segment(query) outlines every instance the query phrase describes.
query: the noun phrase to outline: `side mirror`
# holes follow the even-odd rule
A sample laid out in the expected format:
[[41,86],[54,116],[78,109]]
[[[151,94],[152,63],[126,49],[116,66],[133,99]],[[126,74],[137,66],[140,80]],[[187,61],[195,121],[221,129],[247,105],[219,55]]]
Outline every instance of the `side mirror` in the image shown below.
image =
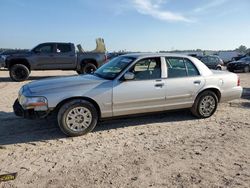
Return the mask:
[[125,72],[124,79],[127,80],[133,80],[135,77],[134,73],[128,72],[126,74]]

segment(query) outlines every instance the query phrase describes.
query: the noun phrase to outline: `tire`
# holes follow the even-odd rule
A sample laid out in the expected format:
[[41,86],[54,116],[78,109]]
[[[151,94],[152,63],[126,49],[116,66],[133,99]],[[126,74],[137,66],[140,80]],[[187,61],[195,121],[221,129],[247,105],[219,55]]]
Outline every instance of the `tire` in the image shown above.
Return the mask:
[[87,64],[83,64],[81,68],[82,69],[76,72],[79,74],[90,74],[94,72],[97,68],[93,63],[85,63]]
[[250,71],[250,67],[249,66],[245,66],[243,71],[246,73],[248,73]]
[[87,101],[79,99],[78,99],[67,102],[63,105],[59,110],[57,117],[58,124],[62,132],[68,136],[72,137],[84,135],[92,131],[95,127],[98,121],[98,114],[96,109],[93,104]]
[[197,117],[200,118],[208,118],[212,116],[215,112],[217,108],[218,104],[218,98],[214,92],[210,91],[205,91],[198,95],[194,103],[192,108],[191,109],[192,114]]
[[10,78],[14,81],[19,82],[27,80],[30,74],[30,72],[28,68],[26,68],[28,67],[22,64],[16,64],[12,66],[11,65],[9,72]]

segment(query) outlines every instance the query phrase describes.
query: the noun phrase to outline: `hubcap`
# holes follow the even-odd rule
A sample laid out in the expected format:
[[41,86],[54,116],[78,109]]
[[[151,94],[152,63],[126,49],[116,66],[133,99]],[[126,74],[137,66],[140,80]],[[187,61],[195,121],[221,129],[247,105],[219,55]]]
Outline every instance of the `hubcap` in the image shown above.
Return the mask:
[[216,105],[215,99],[211,96],[207,96],[203,98],[200,104],[199,109],[200,114],[204,116],[205,117],[206,117],[210,116],[213,112],[216,106],[215,103]]
[[69,129],[76,132],[83,131],[89,127],[92,121],[92,115],[88,108],[82,107],[77,107],[70,110],[66,117],[66,123]]

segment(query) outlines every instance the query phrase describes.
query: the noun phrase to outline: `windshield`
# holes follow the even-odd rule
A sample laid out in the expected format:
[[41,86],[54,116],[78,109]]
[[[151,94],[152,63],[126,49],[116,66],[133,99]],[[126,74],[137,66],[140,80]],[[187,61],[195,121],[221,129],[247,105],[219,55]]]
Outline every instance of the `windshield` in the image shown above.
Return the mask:
[[94,72],[95,75],[105,79],[109,79],[111,80],[115,78],[129,65],[136,59],[132,57],[125,57],[121,56],[116,58],[115,58],[110,61],[106,64],[102,66]]

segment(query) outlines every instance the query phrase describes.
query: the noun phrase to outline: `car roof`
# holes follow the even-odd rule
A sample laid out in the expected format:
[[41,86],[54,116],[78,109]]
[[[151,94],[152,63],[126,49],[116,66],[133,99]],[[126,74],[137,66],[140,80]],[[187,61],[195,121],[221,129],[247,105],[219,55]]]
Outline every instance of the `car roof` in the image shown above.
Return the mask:
[[133,57],[137,59],[142,58],[158,57],[163,57],[161,56],[170,57],[177,57],[190,58],[190,56],[180,54],[170,53],[129,53],[121,56],[129,57]]
[[72,44],[74,43],[66,42],[46,42],[42,43],[39,44]]

